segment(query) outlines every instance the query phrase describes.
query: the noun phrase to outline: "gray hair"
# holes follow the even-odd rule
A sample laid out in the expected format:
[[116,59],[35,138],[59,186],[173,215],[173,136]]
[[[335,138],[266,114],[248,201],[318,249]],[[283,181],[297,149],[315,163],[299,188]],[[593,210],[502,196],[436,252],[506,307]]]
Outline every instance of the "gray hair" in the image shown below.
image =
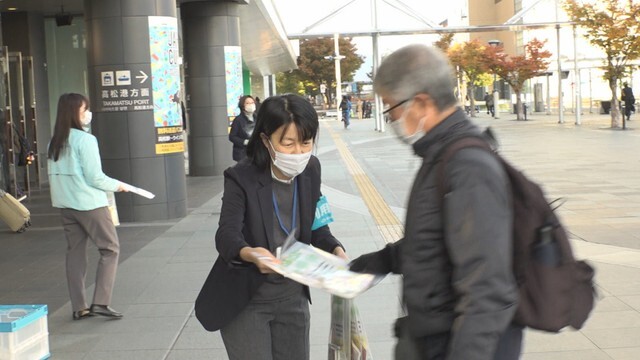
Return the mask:
[[443,110],[455,105],[457,101],[454,93],[455,81],[454,71],[447,58],[439,49],[418,44],[414,44],[399,49],[384,59],[379,67],[374,80],[374,89],[376,93],[393,98],[398,101],[409,99],[418,94],[423,93],[428,94],[434,101],[437,108]]

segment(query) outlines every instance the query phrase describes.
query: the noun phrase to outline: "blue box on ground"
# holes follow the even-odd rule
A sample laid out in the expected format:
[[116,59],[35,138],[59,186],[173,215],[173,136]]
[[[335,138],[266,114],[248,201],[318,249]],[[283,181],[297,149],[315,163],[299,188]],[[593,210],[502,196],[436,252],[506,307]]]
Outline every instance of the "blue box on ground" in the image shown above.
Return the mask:
[[0,360],[31,360],[48,359],[50,356],[48,338],[47,313],[48,313],[47,305],[0,305]]

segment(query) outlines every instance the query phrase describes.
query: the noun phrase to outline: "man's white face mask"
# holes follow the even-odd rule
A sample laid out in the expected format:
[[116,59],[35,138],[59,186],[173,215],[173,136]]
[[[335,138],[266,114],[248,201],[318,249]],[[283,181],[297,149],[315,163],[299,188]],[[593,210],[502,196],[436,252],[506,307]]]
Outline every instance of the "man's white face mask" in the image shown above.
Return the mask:
[[425,135],[425,131],[423,130],[424,124],[426,117],[422,117],[415,132],[412,134],[408,134],[405,126],[406,122],[406,115],[409,109],[411,104],[413,104],[413,99],[406,104],[403,112],[400,118],[390,122],[390,126],[398,138],[403,142],[409,145],[413,145],[414,143]]

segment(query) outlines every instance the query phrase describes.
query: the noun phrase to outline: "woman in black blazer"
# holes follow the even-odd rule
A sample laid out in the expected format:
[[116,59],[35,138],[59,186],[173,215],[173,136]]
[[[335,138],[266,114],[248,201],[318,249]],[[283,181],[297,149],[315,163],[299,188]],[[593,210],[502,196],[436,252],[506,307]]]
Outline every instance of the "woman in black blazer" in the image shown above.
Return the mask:
[[230,359],[283,359],[309,359],[309,291],[307,287],[274,273],[262,263],[262,256],[273,260],[276,248],[280,247],[290,232],[294,231],[297,240],[346,258],[342,245],[331,233],[327,225],[313,228],[316,206],[320,198],[321,172],[319,160],[311,153],[319,126],[317,114],[308,101],[298,95],[285,95],[268,98],[262,103],[254,132],[247,146],[247,158],[224,172],[225,184],[219,226],[215,239],[219,255],[196,301],[196,316],[208,331],[220,330]]
[[238,108],[240,109],[240,114],[233,119],[229,135],[229,139],[233,144],[233,149],[232,156],[233,160],[238,162],[246,157],[246,147],[253,132],[255,123],[256,104],[252,96],[246,95],[241,97],[238,104]]

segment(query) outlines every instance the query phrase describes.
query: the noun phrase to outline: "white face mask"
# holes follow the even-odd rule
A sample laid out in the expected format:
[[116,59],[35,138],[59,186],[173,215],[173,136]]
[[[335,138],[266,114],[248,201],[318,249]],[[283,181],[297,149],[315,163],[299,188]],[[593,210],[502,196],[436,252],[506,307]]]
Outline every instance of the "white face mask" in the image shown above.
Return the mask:
[[425,131],[423,130],[424,124],[426,117],[422,118],[419,123],[415,133],[411,134],[407,134],[405,127],[406,119],[406,113],[409,109],[409,105],[413,102],[409,102],[405,108],[400,118],[394,121],[390,122],[390,126],[398,138],[403,142],[412,146],[414,143],[425,135]]
[[245,112],[250,113],[254,113],[256,109],[256,108],[255,104],[249,104],[245,105]]
[[86,126],[90,124],[92,120],[92,112],[88,110],[86,110],[84,114],[84,118],[82,120],[82,124]]
[[275,159],[272,158],[273,164],[285,175],[292,178],[302,173],[306,168],[312,153],[311,151],[305,153],[299,154],[289,154],[277,152],[269,140],[269,143],[275,154]]

